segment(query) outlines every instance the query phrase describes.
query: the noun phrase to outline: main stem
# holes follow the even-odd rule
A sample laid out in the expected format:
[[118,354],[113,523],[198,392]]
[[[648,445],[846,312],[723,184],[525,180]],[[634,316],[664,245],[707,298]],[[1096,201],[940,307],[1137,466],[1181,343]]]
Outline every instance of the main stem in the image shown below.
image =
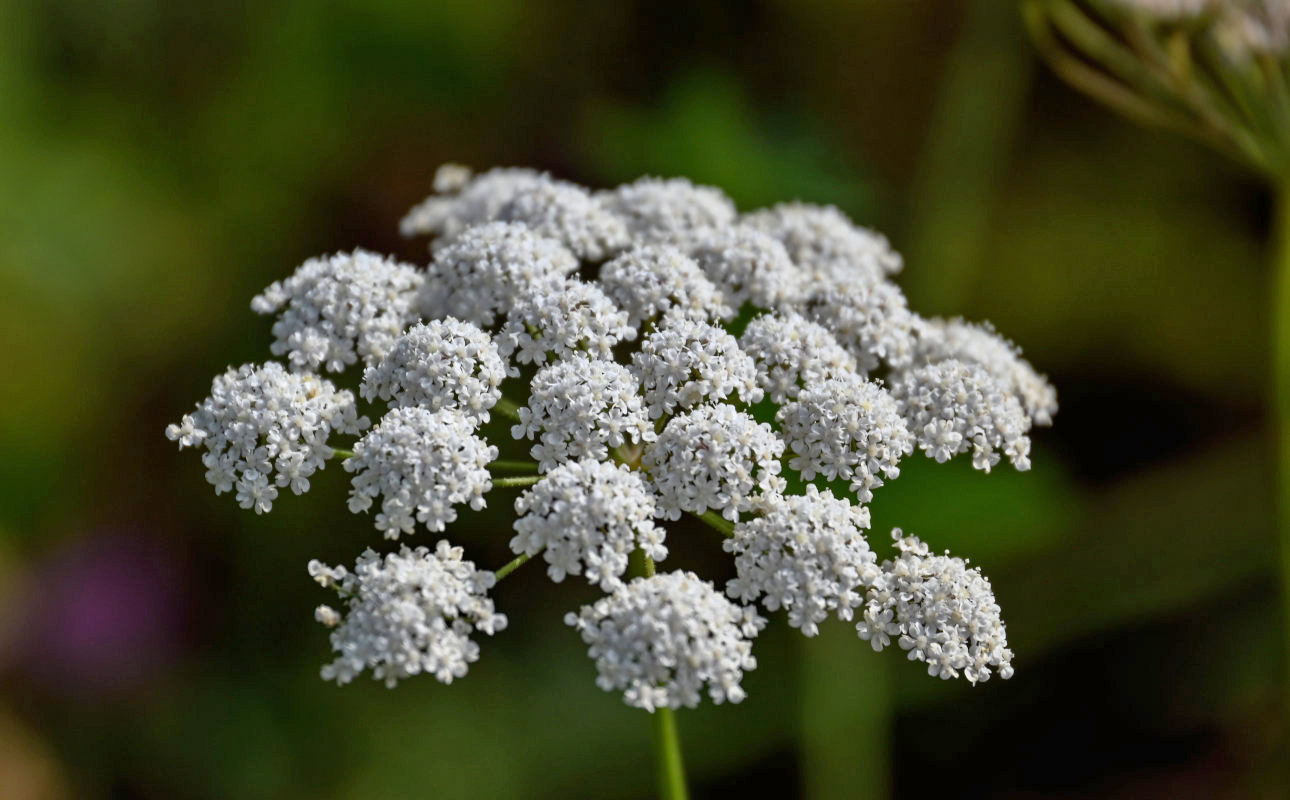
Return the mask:
[[[1276,490],[1283,606],[1282,623],[1284,652],[1288,677],[1290,677],[1290,179],[1283,178],[1276,187],[1273,233],[1274,306],[1272,316],[1275,426],[1277,430],[1277,486]],[[1290,712],[1290,681],[1288,681],[1286,703]]]
[[[668,707],[659,707],[651,715],[654,747],[657,761],[657,772],[659,796],[667,800],[687,800],[688,794],[677,726],[674,711]],[[646,577],[655,575],[655,565],[653,559],[648,556],[643,556],[643,572]]]

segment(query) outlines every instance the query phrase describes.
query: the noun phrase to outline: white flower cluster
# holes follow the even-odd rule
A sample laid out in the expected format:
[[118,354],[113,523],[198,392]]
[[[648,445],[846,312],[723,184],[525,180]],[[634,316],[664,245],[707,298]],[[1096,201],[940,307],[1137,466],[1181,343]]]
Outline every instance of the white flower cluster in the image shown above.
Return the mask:
[[738,341],[724,329],[679,313],[670,313],[661,320],[654,331],[644,338],[639,351],[632,356],[633,370],[639,378],[652,419],[660,419],[679,409],[689,409],[706,401],[721,401],[736,395],[743,404],[758,403],[765,394],[758,385],[756,365],[751,357],[740,349]]
[[487,464],[497,458],[498,450],[476,435],[474,421],[455,409],[432,411],[419,407],[393,408],[376,426],[354,445],[354,456],[344,461],[345,470],[354,473],[348,506],[354,514],[368,510],[376,497],[382,497],[381,510],[376,516],[375,527],[391,539],[414,532],[414,519],[437,533],[457,519],[456,505],[467,504],[477,510],[486,506],[484,495],[493,487]]
[[994,670],[1004,679],[1012,677],[1012,651],[1007,648],[1006,631],[989,581],[975,568],[968,568],[963,558],[931,555],[927,546],[914,536],[904,537],[898,528],[892,534],[900,556],[882,564],[882,578],[869,596],[862,621],[857,625],[858,634],[878,651],[889,645],[893,636],[910,659],[926,662],[929,674],[947,679],[962,676],[974,684],[988,679]]
[[575,256],[558,241],[537,235],[520,223],[493,222],[462,231],[451,243],[438,251],[427,268],[427,277],[418,299],[421,314],[430,319],[451,315],[487,328],[494,325],[499,315],[505,316],[517,301],[541,291],[541,287],[551,284],[577,270],[578,262]]
[[243,365],[213,379],[211,395],[198,405],[195,412],[166,427],[166,436],[182,448],[204,446],[203,462],[207,468],[206,477],[218,494],[235,489],[239,506],[261,513],[269,511],[280,487],[289,487],[297,495],[309,490],[309,477],[333,455],[327,440],[332,432],[356,434],[368,425],[368,419],[358,416],[353,395],[314,374],[289,372],[276,362],[261,365]]
[[368,400],[383,399],[397,406],[458,409],[468,417],[484,422],[490,419],[489,411],[501,397],[500,385],[507,376],[507,367],[490,336],[473,324],[449,317],[415,325],[395,342],[389,354],[377,364],[366,368],[361,388],[361,395]]
[[529,452],[544,473],[561,462],[576,458],[589,457],[601,460],[608,458],[609,448],[616,448],[628,443],[639,444],[656,439],[654,427],[645,409],[638,381],[628,368],[616,362],[592,358],[583,353],[576,353],[540,369],[531,380],[529,403],[518,410],[519,423],[512,427],[513,438],[539,439]]
[[308,260],[288,279],[275,282],[252,300],[252,309],[261,314],[280,313],[272,328],[275,339],[270,351],[276,355],[286,355],[295,370],[324,368],[337,373],[361,359],[369,363],[383,357],[406,326],[414,320],[415,295],[425,279],[413,267],[361,250]]
[[847,479],[860,502],[870,502],[873,489],[884,485],[881,475],[893,480],[899,476],[898,460],[913,449],[913,440],[900,413],[896,400],[879,384],[854,375],[825,380],[802,391],[797,400],[783,404],[777,416],[788,445],[793,453],[788,465],[809,481],[820,473],[830,480]]
[[328,567],[315,560],[309,563],[309,572],[322,586],[337,589],[347,609],[344,615],[325,605],[315,611],[316,620],[334,629],[329,639],[337,658],[320,670],[323,678],[345,685],[366,669],[391,688],[401,679],[425,673],[446,684],[465,675],[469,665],[478,659],[479,645],[469,637],[476,631],[492,635],[506,627],[507,617],[496,611],[486,592],[494,585],[494,573],[477,570],[473,562],[462,560],[463,550],[441,539],[434,550],[402,547],[400,551],[383,557],[368,548],[357,560],[353,573],[342,567]]
[[698,319],[717,321],[732,318],[734,313],[719,290],[694,261],[678,248],[668,245],[644,245],[627,251],[603,266],[599,276],[599,282],[608,295],[628,314],[630,324],[638,327],[670,311]]
[[629,552],[638,547],[651,559],[658,561],[667,557],[663,530],[654,524],[655,498],[639,473],[624,466],[592,459],[564,463],[546,474],[516,501],[515,536],[509,544],[516,554],[533,556],[542,551],[551,579],[559,583],[567,575],[585,574],[589,583],[598,584],[607,592],[616,588],[627,568]]
[[802,387],[815,385],[830,378],[839,378],[856,372],[856,359],[822,326],[803,317],[794,310],[779,314],[764,314],[752,319],[739,339],[739,345],[755,362],[759,384],[777,405],[799,396]]
[[[357,514],[378,507],[373,525],[388,538],[446,530],[464,506],[481,510],[489,493],[527,487],[514,502],[513,561],[496,572],[503,577],[540,554],[553,581],[579,575],[606,595],[567,617],[589,647],[602,687],[647,710],[743,699],[742,674],[755,666],[751,642],[764,625],[757,603],[811,637],[828,617],[850,620],[862,609],[857,631],[879,649],[894,639],[936,674],[978,681],[1012,669],[990,583],[958,559],[930,555],[921,541],[897,537],[899,557],[880,566],[865,537],[873,490],[899,475],[899,460],[917,446],[938,462],[971,451],[975,467],[989,471],[1005,454],[1019,470],[1029,467],[1030,427],[1051,423],[1057,394],[1008,341],[987,326],[919,318],[891,278],[903,265],[884,237],[850,222],[836,208],[790,203],[741,215],[721,191],[680,179],[647,178],[600,193],[528,169],[496,169],[478,175],[449,164],[435,178],[435,194],[407,214],[402,232],[434,236],[424,271],[359,251],[309,261],[253,301],[256,311],[277,314],[272,350],[288,363],[241,367],[216,379],[210,397],[165,433],[183,447],[204,446],[208,480],[249,508],[267,512],[281,486],[303,493],[313,472],[334,456],[332,433],[358,437],[343,465],[352,476],[348,507]],[[321,605],[314,616],[331,628],[336,658],[322,673],[344,684],[365,669],[388,683],[422,672],[450,682],[479,656],[472,634],[500,630],[506,621],[487,596],[496,576],[463,559],[461,550],[442,540],[437,547],[362,554],[353,573],[311,562],[311,575],[340,593],[345,612]],[[722,593],[690,572],[652,573],[669,552],[660,520],[676,520],[690,513],[723,533],[737,573]],[[351,395],[309,371],[362,366],[361,395],[384,413],[371,430]],[[489,443],[498,414],[511,418],[511,442]],[[627,581],[629,556],[638,550],[647,576]],[[819,488],[824,480],[850,482],[851,496]]]
[[1030,441],[1026,434],[1031,424],[1016,397],[1000,390],[991,375],[977,365],[949,360],[911,370],[892,386],[892,395],[899,405],[907,425],[925,454],[942,464],[957,453],[973,452],[973,467],[987,472],[998,463],[1002,451],[1017,470],[1028,470]]
[[628,324],[626,313],[618,309],[599,287],[593,284],[571,278],[550,281],[535,287],[515,298],[498,338],[499,350],[505,357],[513,355],[518,362],[541,364],[551,355],[561,357],[583,349],[598,358],[609,359],[613,357],[612,348],[620,342],[635,339],[637,331]]
[[757,663],[751,652],[751,641],[766,623],[753,609],[732,603],[692,572],[672,572],[632,580],[592,605],[584,606],[578,614],[566,614],[566,623],[578,629],[598,670],[597,685],[607,691],[622,691],[626,704],[648,710],[697,706],[705,689],[714,703],[738,703],[746,697],[741,682],[744,672],[754,669]]
[[658,493],[660,513],[668,519],[679,519],[682,512],[702,514],[709,510],[718,511],[727,519],[736,521],[740,511],[747,510],[756,494],[781,493],[787,483],[780,474],[784,444],[769,426],[729,405],[703,405],[671,419],[656,440],[644,448],[643,463]]
[[739,523],[724,544],[725,551],[734,554],[737,576],[727,584],[727,595],[746,604],[760,599],[769,611],[786,608],[789,625],[812,637],[818,633],[818,625],[832,613],[842,620],[851,620],[855,608],[863,603],[865,590],[875,585],[881,574],[861,530],[869,526],[869,510],[811,486],[800,496],[773,496],[760,500],[755,506],[760,515]]

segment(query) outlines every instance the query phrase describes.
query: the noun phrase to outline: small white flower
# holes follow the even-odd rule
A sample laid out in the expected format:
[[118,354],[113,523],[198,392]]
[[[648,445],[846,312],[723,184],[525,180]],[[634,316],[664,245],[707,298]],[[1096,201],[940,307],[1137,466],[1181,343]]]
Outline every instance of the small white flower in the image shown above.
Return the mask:
[[566,575],[585,574],[587,581],[609,592],[619,585],[628,565],[628,554],[639,545],[648,556],[656,561],[665,559],[664,531],[653,523],[655,499],[640,475],[624,466],[589,459],[562,464],[551,471],[517,499],[515,509],[518,516],[514,524],[516,535],[509,544],[514,553],[534,555],[542,551],[552,581],[561,582]]
[[457,519],[456,505],[467,504],[477,511],[485,506],[484,494],[493,487],[487,464],[497,458],[497,449],[475,435],[474,421],[456,409],[433,411],[417,407],[394,407],[375,427],[354,445],[354,456],[343,463],[346,470],[354,473],[348,506],[354,514],[368,510],[377,496],[383,499],[374,525],[390,539],[414,532],[414,521],[423,523],[428,530],[438,532]]
[[724,293],[731,306],[737,310],[746,303],[765,309],[773,309],[798,301],[804,293],[806,275],[794,265],[782,243],[769,233],[752,226],[736,224],[731,226],[702,229],[684,238],[684,245],[706,274]]
[[1000,460],[999,452],[1005,453],[1018,470],[1029,470],[1030,439],[1025,435],[1030,427],[1030,421],[1016,398],[1002,391],[991,376],[980,366],[950,359],[907,372],[893,384],[892,391],[908,427],[924,453],[942,463],[957,453],[973,452],[973,467],[988,472]]
[[739,341],[740,347],[753,358],[756,365],[759,384],[777,405],[798,396],[802,387],[814,385],[826,379],[856,373],[856,359],[823,327],[792,311],[776,314],[763,314],[750,321]]
[[639,378],[652,418],[657,419],[708,401],[724,400],[736,395],[743,404],[754,404],[761,400],[765,392],[758,386],[756,366],[751,357],[741,350],[736,339],[722,328],[677,312],[671,312],[658,322],[656,329],[645,337],[638,352],[632,355],[632,369]]
[[914,361],[915,351],[914,333],[915,317],[909,309],[904,295],[895,284],[884,280],[872,282],[857,281],[849,282],[839,280],[820,283],[810,293],[806,301],[807,315],[827,329],[856,357],[858,369],[866,374],[885,364],[895,369],[907,367]]
[[946,321],[934,319],[925,321],[918,328],[919,360],[923,363],[935,363],[949,359],[979,365],[992,375],[1004,392],[1017,398],[1035,425],[1049,426],[1058,409],[1056,389],[1023,358],[1020,348],[997,333],[989,323],[976,324],[957,319]]
[[752,608],[737,606],[691,572],[673,572],[635,579],[618,587],[613,594],[581,609],[580,614],[566,614],[566,623],[578,630],[598,671],[597,685],[605,691],[621,691],[626,704],[653,712],[657,708],[696,707],[705,690],[714,703],[742,701],[746,694],[741,685],[743,674],[757,667],[751,652],[752,640],[766,623]]
[[383,557],[369,549],[360,556],[352,573],[336,568],[341,577],[336,586],[347,610],[342,620],[339,613],[324,605],[315,610],[315,619],[333,629],[329,639],[337,658],[321,670],[322,679],[346,684],[366,669],[391,688],[404,678],[425,673],[446,684],[464,676],[479,654],[479,645],[470,638],[475,631],[492,635],[506,628],[507,616],[497,612],[487,593],[494,583],[494,573],[477,570],[473,562],[462,560],[462,550],[441,539],[434,550],[406,547]]
[[369,425],[366,417],[358,417],[353,394],[314,374],[290,372],[274,361],[261,365],[244,365],[215,378],[210,396],[197,405],[197,410],[165,428],[167,437],[182,447],[205,447],[203,461],[208,469],[206,479],[215,486],[216,494],[234,490],[240,506],[261,513],[269,511],[280,487],[289,487],[297,495],[309,490],[309,477],[334,454],[327,442],[332,431],[355,434]]
[[576,353],[540,369],[532,379],[528,404],[519,409],[520,422],[510,429],[515,438],[539,439],[530,452],[544,472],[562,462],[587,456],[600,460],[608,458],[608,448],[653,441],[655,432],[639,392],[639,383],[627,368],[615,362],[592,358],[583,353]]
[[701,514],[709,510],[719,511],[727,520],[736,521],[740,511],[747,510],[757,494],[782,492],[786,483],[779,475],[784,444],[767,423],[757,423],[751,416],[725,404],[701,406],[671,419],[655,441],[644,448],[643,463],[659,495],[660,515],[670,519],[679,519],[682,512]]
[[543,364],[549,356],[562,357],[582,349],[595,358],[613,359],[612,348],[620,342],[635,339],[637,331],[628,322],[627,316],[595,285],[572,278],[551,280],[532,287],[514,299],[497,339],[500,353],[523,364],[530,363]]
[[630,324],[638,327],[671,311],[695,318],[713,321],[730,319],[734,313],[714,283],[710,281],[697,264],[678,248],[668,245],[644,245],[628,250],[601,267],[598,282],[607,294],[628,314]]
[[810,485],[805,496],[768,496],[753,504],[758,515],[737,524],[733,536],[724,542],[725,551],[734,554],[737,576],[727,584],[727,595],[744,603],[760,600],[768,610],[786,609],[789,624],[811,637],[818,633],[818,624],[834,613],[841,620],[851,620],[854,608],[863,604],[865,589],[874,585],[881,573],[861,529],[869,527],[869,510]]
[[493,326],[499,316],[510,310],[518,298],[531,294],[536,288],[568,275],[578,268],[577,258],[558,241],[538,235],[521,223],[492,222],[463,230],[450,243],[438,250],[428,268],[426,280],[417,300],[422,315],[428,318],[452,316],[486,328]]
[[1012,651],[1007,648],[1006,631],[989,580],[957,557],[931,555],[926,545],[914,536],[903,537],[900,528],[891,533],[901,555],[882,564],[882,576],[866,601],[863,620],[857,626],[858,634],[878,651],[889,645],[893,636],[911,659],[926,662],[929,674],[946,679],[962,676],[973,684],[987,680],[995,670],[1004,680],[1012,677]]
[[826,380],[801,392],[798,399],[782,406],[777,417],[793,455],[788,464],[808,481],[820,473],[828,479],[848,479],[860,503],[872,500],[872,489],[884,485],[881,476],[894,480],[899,474],[898,462],[903,455],[912,451],[913,438],[907,429],[896,402],[882,386],[854,375]]
[[903,263],[900,255],[892,250],[886,238],[878,233],[854,224],[838,208],[792,202],[780,204],[746,214],[740,221],[767,232],[781,241],[795,264],[815,280],[833,280],[849,283],[873,283],[901,270]]
[[549,179],[520,189],[497,211],[497,219],[524,223],[536,233],[561,242],[581,260],[601,261],[628,246],[630,242],[626,226],[621,219],[609,212],[584,189],[571,183]]
[[271,329],[275,338],[270,351],[276,355],[287,355],[294,370],[325,368],[336,373],[361,359],[368,364],[383,357],[404,328],[415,319],[415,297],[424,277],[412,267],[362,250],[307,260],[290,278],[273,283],[251,301],[252,309],[261,314],[280,314]]
[[500,385],[507,375],[507,366],[489,335],[472,324],[450,317],[415,325],[396,341],[386,357],[366,370],[361,387],[361,395],[368,400],[383,399],[399,406],[422,406],[434,410],[453,408],[476,420],[487,422],[490,417],[489,411],[501,397]]
[[665,179],[647,177],[595,195],[605,207],[624,221],[630,234],[643,243],[665,243],[703,228],[721,227],[732,223],[736,214],[733,202],[721,191],[713,187],[696,185],[683,178]]

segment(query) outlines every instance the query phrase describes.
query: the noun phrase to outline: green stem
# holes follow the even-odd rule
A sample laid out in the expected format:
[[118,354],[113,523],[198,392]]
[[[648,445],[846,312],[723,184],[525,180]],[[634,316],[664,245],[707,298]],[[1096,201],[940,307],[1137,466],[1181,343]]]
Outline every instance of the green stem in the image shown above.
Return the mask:
[[519,408],[518,404],[503,395],[497,402],[492,409],[496,411],[514,422],[522,422],[518,412]]
[[497,581],[500,581],[513,572],[529,560],[531,556],[527,554],[521,554],[494,572]]
[[[686,800],[688,793],[678,731],[673,709],[666,707],[659,707],[651,715],[654,747],[657,761],[657,775],[659,796],[665,800]],[[643,557],[641,561],[645,577],[652,577],[656,571],[653,559],[642,553]]]
[[1273,225],[1273,240],[1274,302],[1272,326],[1274,339],[1273,344],[1274,402],[1278,447],[1277,496],[1283,603],[1283,633],[1286,657],[1290,660],[1290,179],[1284,179],[1277,188],[1276,213]]
[[333,448],[333,454],[332,458],[335,459],[345,460],[354,457],[354,452],[350,450],[339,448]]
[[715,511],[709,510],[700,515],[695,515],[698,519],[721,533],[726,537],[733,537],[735,529],[735,524],[725,518]]
[[508,488],[529,486],[535,484],[540,480],[540,476],[527,476],[493,477],[492,482],[494,488]]
[[496,460],[488,463],[488,469],[498,471],[503,471],[533,473],[538,472],[538,465],[534,462],[518,460]]

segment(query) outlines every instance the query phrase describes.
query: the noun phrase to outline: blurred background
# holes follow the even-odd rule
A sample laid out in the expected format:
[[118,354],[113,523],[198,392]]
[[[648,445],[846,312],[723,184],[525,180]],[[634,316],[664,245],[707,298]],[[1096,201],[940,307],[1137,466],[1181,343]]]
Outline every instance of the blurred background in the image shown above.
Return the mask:
[[[345,474],[328,469],[304,498],[284,494],[271,515],[257,518],[205,484],[198,458],[163,439],[162,428],[192,407],[226,365],[267,358],[270,322],[249,311],[250,296],[312,255],[361,245],[423,263],[426,246],[397,237],[398,218],[428,192],[438,163],[535,166],[598,187],[657,173],[720,185],[745,209],[792,198],[838,205],[859,222],[885,231],[907,259],[900,281],[917,311],[993,320],[1058,387],[1062,407],[1054,428],[1036,431],[1032,472],[974,473],[963,459],[943,468],[913,455],[872,504],[876,545],[894,525],[969,557],[993,580],[1016,655],[1017,677],[980,686],[938,682],[895,650],[875,655],[844,625],[810,641],[779,623],[760,638],[747,702],[678,715],[697,796],[1174,798],[1285,796],[1281,675],[1266,395],[1267,202],[1257,181],[1200,147],[1131,125],[1065,88],[1037,62],[1011,3],[986,0],[719,3],[303,2],[0,0],[0,719],[0,796],[7,798],[330,798],[651,797],[654,770],[646,718],[593,686],[594,667],[561,616],[593,595],[584,584],[553,587],[537,567],[521,571],[497,590],[511,624],[458,684],[411,679],[392,692],[367,679],[340,689],[317,678],[329,646],[311,611],[325,597],[304,572],[308,558],[347,564],[375,533],[344,509]],[[465,517],[453,537],[484,567],[507,560],[506,498]],[[730,566],[704,534],[673,531],[675,563],[723,580]]]

